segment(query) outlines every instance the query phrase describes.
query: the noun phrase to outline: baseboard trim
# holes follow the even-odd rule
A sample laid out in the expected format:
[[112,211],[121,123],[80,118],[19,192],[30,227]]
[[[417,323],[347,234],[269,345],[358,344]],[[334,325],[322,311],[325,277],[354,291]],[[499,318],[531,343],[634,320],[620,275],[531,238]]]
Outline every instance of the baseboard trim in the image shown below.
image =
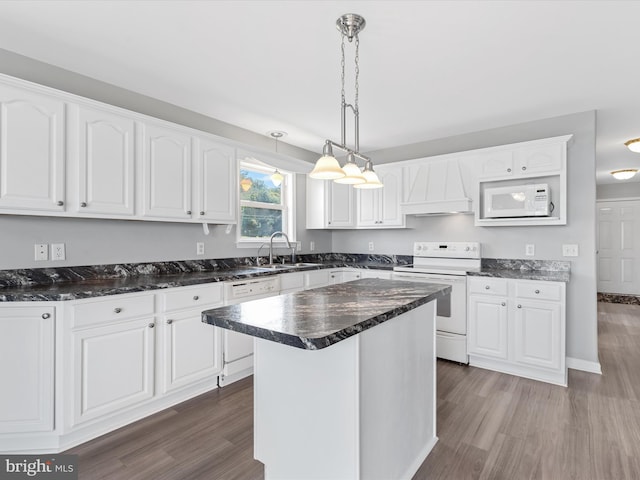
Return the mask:
[[566,364],[567,368],[598,374],[602,374],[601,366],[599,362],[592,362],[580,359],[570,357],[566,357]]

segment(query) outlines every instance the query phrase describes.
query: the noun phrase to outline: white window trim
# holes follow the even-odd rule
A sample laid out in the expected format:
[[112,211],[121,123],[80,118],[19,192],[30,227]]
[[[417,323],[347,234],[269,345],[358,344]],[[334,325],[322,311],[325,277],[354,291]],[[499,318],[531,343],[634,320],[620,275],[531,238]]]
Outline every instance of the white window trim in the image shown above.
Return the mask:
[[[285,206],[272,204],[268,204],[268,208],[276,210],[281,210],[285,211],[285,215],[283,219],[283,229],[288,236],[291,244],[296,246],[296,250],[299,251],[301,246],[296,240],[295,205],[296,191],[295,187],[296,181],[296,173],[294,172],[279,169],[284,177],[282,185],[282,196],[285,200]],[[240,200],[240,187],[238,183],[238,225],[236,229],[236,248],[260,248],[264,243],[269,244],[269,237],[253,238],[241,237],[241,226],[242,222],[241,213],[242,206],[251,206],[259,208],[264,208],[266,204],[260,202],[244,201]],[[250,169],[260,171],[267,173],[276,168],[259,161],[251,162],[242,161],[238,162],[238,172],[243,169]],[[282,249],[286,247],[286,242],[281,235],[273,239],[274,248]]]

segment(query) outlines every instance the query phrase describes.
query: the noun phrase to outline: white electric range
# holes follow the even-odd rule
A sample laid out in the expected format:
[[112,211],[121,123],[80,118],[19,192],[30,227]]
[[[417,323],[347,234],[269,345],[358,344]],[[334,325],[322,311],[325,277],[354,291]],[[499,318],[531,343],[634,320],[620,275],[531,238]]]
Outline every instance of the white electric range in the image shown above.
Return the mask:
[[467,345],[467,303],[466,280],[467,272],[479,271],[481,267],[481,245],[477,242],[414,242],[414,263],[410,266],[394,267],[393,278],[450,285],[452,289],[450,296],[437,302],[436,333],[436,357],[468,364]]

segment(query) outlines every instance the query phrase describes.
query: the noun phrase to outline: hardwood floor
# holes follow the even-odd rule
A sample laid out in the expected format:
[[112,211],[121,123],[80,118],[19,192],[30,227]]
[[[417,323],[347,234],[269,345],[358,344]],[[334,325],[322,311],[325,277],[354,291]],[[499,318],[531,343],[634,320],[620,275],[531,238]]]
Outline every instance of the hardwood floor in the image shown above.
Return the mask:
[[[640,306],[604,303],[599,303],[599,353],[603,376],[570,370],[568,388],[560,387],[442,361],[438,361],[438,444],[416,474],[413,480],[448,480],[481,479],[499,480],[542,479],[616,480],[640,478]],[[253,404],[251,378],[201,396],[66,452],[79,455],[79,479],[193,480],[198,479],[263,479],[263,466],[253,458],[252,410]]]

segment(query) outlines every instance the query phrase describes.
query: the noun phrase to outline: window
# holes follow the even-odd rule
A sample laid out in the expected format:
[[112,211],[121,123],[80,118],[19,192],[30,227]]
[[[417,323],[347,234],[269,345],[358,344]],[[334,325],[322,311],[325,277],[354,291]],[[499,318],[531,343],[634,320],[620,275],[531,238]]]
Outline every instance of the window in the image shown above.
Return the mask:
[[240,162],[240,226],[238,230],[239,242],[245,242],[258,241],[263,242],[269,239],[272,233],[279,231],[285,232],[291,241],[294,241],[292,202],[292,187],[293,174],[288,172],[280,171],[283,178],[280,185],[276,185],[271,178],[275,168],[256,163]]

